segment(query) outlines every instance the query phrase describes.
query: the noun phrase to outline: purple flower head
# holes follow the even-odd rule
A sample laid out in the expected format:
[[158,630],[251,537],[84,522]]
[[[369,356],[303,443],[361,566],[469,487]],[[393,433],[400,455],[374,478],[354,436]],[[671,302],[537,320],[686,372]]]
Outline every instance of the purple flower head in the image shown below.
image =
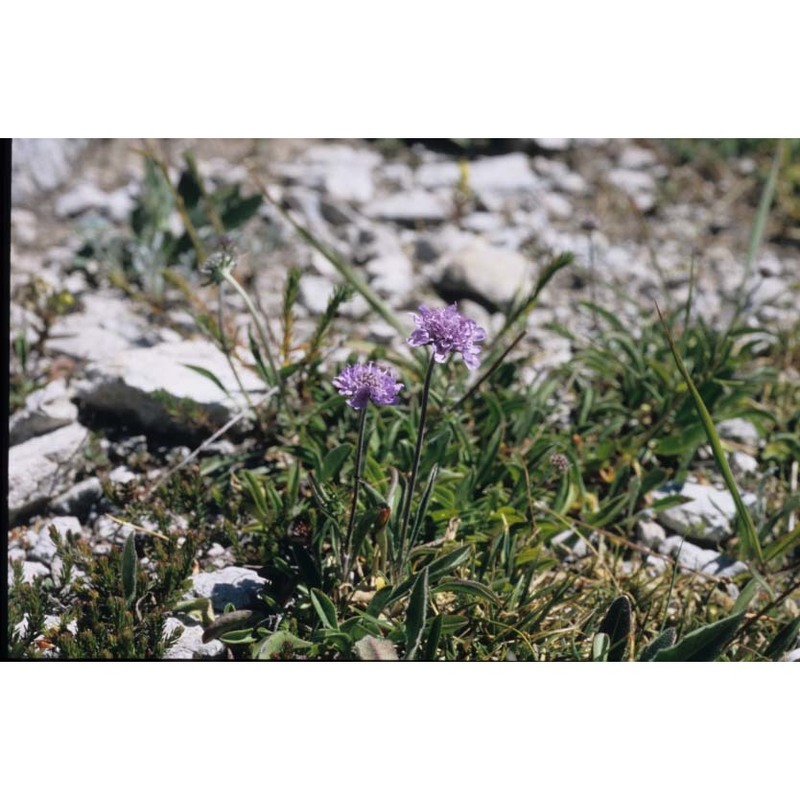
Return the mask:
[[388,368],[382,367],[372,362],[347,366],[332,383],[343,397],[347,398],[347,404],[356,409],[362,410],[370,400],[377,405],[395,405],[398,401],[397,393],[404,387],[402,383],[397,382],[395,373]]
[[444,363],[452,353],[460,353],[467,368],[474,371],[479,365],[478,355],[481,347],[477,344],[486,338],[486,332],[472,320],[465,317],[457,311],[457,307],[455,303],[446,307],[432,310],[423,304],[419,308],[419,314],[412,314],[417,327],[406,341],[411,346],[433,345],[435,362]]

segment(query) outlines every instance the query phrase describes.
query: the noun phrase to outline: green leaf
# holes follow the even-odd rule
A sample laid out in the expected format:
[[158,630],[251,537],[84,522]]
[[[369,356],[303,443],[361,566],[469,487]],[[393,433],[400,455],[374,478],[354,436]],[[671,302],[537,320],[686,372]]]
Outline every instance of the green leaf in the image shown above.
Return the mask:
[[764,656],[770,659],[777,660],[780,658],[795,645],[800,628],[800,617],[797,617],[784,625],[779,631],[764,651]]
[[444,615],[439,614],[433,620],[428,635],[425,647],[424,657],[425,661],[434,661],[435,659],[442,633],[444,619]]
[[262,204],[263,200],[260,194],[244,197],[239,196],[237,188],[236,195],[228,202],[227,206],[221,213],[221,220],[226,230],[232,230],[239,227],[249,220],[258,210]]
[[783,556],[795,545],[800,541],[800,523],[790,532],[772,542],[764,551],[764,561],[770,561]]
[[595,513],[586,515],[586,522],[593,527],[602,528],[606,527],[619,516],[629,502],[630,498],[626,494],[622,494],[606,503]]
[[184,363],[181,365],[192,370],[206,378],[212,382],[228,397],[230,397],[230,393],[225,387],[217,376],[209,370],[203,367],[190,364]]
[[642,662],[652,661],[658,652],[663,649],[671,647],[674,645],[676,638],[676,630],[673,628],[666,628],[648,645],[642,651],[638,660]]
[[207,643],[216,638],[221,638],[223,635],[240,628],[255,616],[255,612],[248,610],[240,610],[224,614],[216,618],[210,625],[205,628],[202,638],[202,643]]
[[446,592],[473,595],[484,599],[495,605],[500,605],[502,601],[489,589],[484,585],[476,581],[468,580],[450,580],[438,584],[432,590],[433,593]]
[[618,662],[623,660],[632,626],[632,610],[629,598],[622,594],[612,602],[599,628],[599,633],[604,633],[608,635],[609,639],[608,661]]
[[322,484],[338,476],[342,466],[352,452],[352,445],[345,443],[334,448],[324,457],[321,469],[318,475],[318,479]]
[[137,584],[137,568],[138,562],[135,549],[134,533],[132,532],[127,538],[123,547],[121,568],[123,589],[124,597],[126,604],[130,605],[136,600]]
[[406,616],[406,647],[405,660],[413,660],[420,644],[427,614],[429,568],[425,567],[418,575],[414,583],[410,598]]
[[[463,545],[438,557],[427,565],[429,572],[429,580],[433,582],[450,572],[469,558],[471,550],[471,545]],[[404,596],[412,587],[415,580],[413,576],[394,587],[384,605],[397,600]]]
[[306,649],[312,646],[310,642],[304,641],[288,631],[283,630],[279,630],[256,643],[252,650],[252,656],[254,660],[276,660],[294,650]]
[[760,562],[762,558],[761,547],[753,521],[742,499],[712,419],[700,394],[683,362],[662,315],[657,307],[662,326],[675,362],[688,387],[713,452],[715,461],[723,477],[736,506],[741,526],[739,554],[743,560],[754,558]]
[[232,645],[239,645],[252,644],[258,641],[257,637],[254,634],[252,629],[247,629],[245,630],[236,630],[225,633],[218,636],[219,641],[225,644]]
[[319,589],[312,588],[310,597],[313,605],[322,623],[323,627],[334,630],[338,630],[338,622],[335,607],[332,601]]
[[699,424],[687,426],[677,433],[659,440],[655,448],[654,452],[659,455],[668,456],[674,456],[692,452],[701,444],[706,435],[702,425]]
[[417,540],[424,517],[427,511],[431,496],[439,471],[439,466],[437,462],[432,468],[427,481],[425,489],[419,503],[411,529],[409,541],[409,549],[412,549]]
[[667,661],[714,661],[734,637],[743,618],[743,614],[737,614],[703,626],[690,633],[674,646],[662,649],[651,659],[658,662]]
[[597,662],[604,662],[608,661],[610,649],[610,638],[608,634],[600,632],[593,637],[592,644],[592,661]]
[[763,578],[759,576],[752,578],[741,591],[731,611],[731,615],[743,614],[747,609],[757,594],[759,589],[763,587],[765,583]]
[[377,591],[368,605],[364,613],[376,618],[391,600],[394,589],[391,585],[387,585]]

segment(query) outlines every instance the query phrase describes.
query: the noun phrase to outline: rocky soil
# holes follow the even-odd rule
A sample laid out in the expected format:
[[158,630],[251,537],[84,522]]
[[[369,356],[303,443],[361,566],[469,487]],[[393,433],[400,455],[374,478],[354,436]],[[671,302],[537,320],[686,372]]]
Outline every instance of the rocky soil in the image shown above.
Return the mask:
[[[588,299],[611,311],[635,331],[641,324],[643,308],[679,306],[688,296],[692,263],[695,275],[694,314],[722,326],[741,300],[747,321],[776,330],[796,325],[800,251],[793,246],[766,245],[745,286],[745,259],[758,191],[753,162],[745,158],[704,173],[677,163],[665,144],[646,140],[520,140],[522,149],[475,157],[466,162],[423,143],[408,147],[362,140],[173,140],[156,143],[172,165],[191,147],[204,178],[213,186],[241,183],[244,193],[256,191],[253,175],[321,241],[346,258],[401,318],[421,303],[459,302],[461,309],[489,331],[497,330],[506,308],[552,253],[573,251],[576,265],[556,275],[530,318],[526,344],[535,356],[524,380],[534,381],[571,357],[570,344],[547,327],[555,322],[587,338],[592,330],[576,304]],[[188,454],[193,443],[169,409],[186,397],[198,403],[214,427],[222,426],[238,412],[240,391],[222,353],[201,334],[180,293],[168,288],[159,304],[131,298],[113,284],[101,257],[75,269],[75,255],[91,236],[130,235],[129,216],[142,189],[143,163],[134,140],[23,140],[14,142],[11,340],[24,336],[29,354],[28,372],[38,379],[9,420],[9,560],[21,560],[26,577],[50,574],[55,553],[47,526],[78,532],[100,552],[125,538],[126,530],[110,520],[101,482],[153,481]],[[299,336],[312,329],[340,275],[295,233],[272,204],[266,202],[236,237],[241,259],[236,276],[253,290],[268,319],[276,320],[288,267],[301,268]],[[714,547],[730,531],[734,510],[728,494],[716,487],[688,482],[681,492],[694,499],[638,528],[645,545],[698,571],[733,575],[744,566],[725,559]],[[217,544],[200,558],[193,591],[221,609],[229,599],[244,606],[264,582],[255,571],[230,565],[233,557]],[[337,359],[360,340],[404,349],[404,341],[357,296],[344,306]],[[224,645],[201,643],[201,629],[187,617],[169,623],[186,627],[172,657],[221,657]],[[65,292],[65,304],[44,329],[30,299],[33,285],[41,293]],[[757,450],[758,433],[742,420],[727,435]],[[700,520],[708,542],[678,545]],[[739,471],[759,471],[758,461],[744,452],[737,454]],[[201,365],[218,375],[226,391],[185,365]],[[196,294],[213,308],[215,292],[196,283]],[[256,395],[264,386],[254,377],[244,388]]]

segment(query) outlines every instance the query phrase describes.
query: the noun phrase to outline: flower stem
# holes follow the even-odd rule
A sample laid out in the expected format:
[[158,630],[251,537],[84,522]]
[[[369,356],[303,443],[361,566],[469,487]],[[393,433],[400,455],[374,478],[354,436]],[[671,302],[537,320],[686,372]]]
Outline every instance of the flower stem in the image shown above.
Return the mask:
[[353,533],[357,508],[357,502],[361,478],[363,446],[368,403],[360,410],[356,457],[353,495],[350,515],[345,542],[343,568],[343,578],[346,582],[351,558],[350,549],[353,537]]
[[230,272],[226,272],[224,277],[238,293],[243,299],[254,322],[259,335],[261,345],[265,351],[274,383],[278,388],[279,394],[282,401],[284,400],[284,388],[280,380],[278,371],[275,364],[267,336],[256,309],[247,293]]
[[219,283],[218,288],[219,296],[218,311],[219,340],[224,355],[232,372],[243,397],[246,401],[251,410],[255,411],[255,406],[243,384],[238,371],[233,361],[231,354],[231,348],[229,347],[225,333],[223,313],[224,307],[224,283]]
[[432,350],[429,360],[425,376],[421,401],[420,420],[414,454],[411,474],[404,498],[404,508],[401,526],[401,531],[397,565],[398,568],[405,558],[405,550],[413,495],[419,469],[422,445],[424,438],[431,379],[434,363],[435,354]]

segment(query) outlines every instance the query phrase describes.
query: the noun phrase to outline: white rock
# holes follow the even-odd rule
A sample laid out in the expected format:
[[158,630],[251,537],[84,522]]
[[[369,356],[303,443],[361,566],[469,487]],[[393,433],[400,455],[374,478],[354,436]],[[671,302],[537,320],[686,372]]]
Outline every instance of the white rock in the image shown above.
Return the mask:
[[538,156],[532,161],[535,172],[548,180],[554,188],[571,195],[582,195],[586,193],[589,187],[587,182],[581,175],[570,170],[565,163],[558,161]]
[[543,187],[542,181],[535,174],[531,168],[528,157],[522,153],[512,153],[507,155],[488,157],[470,163],[468,181],[470,188],[480,196],[484,193],[524,193],[536,192]]
[[409,259],[405,254],[399,252],[394,254],[378,257],[367,263],[366,268],[372,279],[371,286],[386,297],[390,298],[398,304],[403,304],[413,292],[414,286],[414,278],[412,265]]
[[423,164],[418,167],[415,175],[417,183],[425,189],[438,189],[445,188],[454,189],[457,185],[461,177],[461,171],[458,164],[453,161],[444,161],[442,162],[432,162]]
[[[657,512],[658,521],[668,529],[697,540],[717,543],[732,535],[733,531],[732,524],[736,516],[736,509],[733,499],[728,491],[686,480],[678,492],[657,491],[653,493],[654,499],[659,499],[675,493],[691,498],[688,503]],[[750,493],[743,493],[742,498],[746,505],[753,506],[756,502],[756,497]]]
[[462,219],[461,224],[464,229],[478,233],[486,233],[496,231],[504,225],[503,221],[498,215],[488,212],[475,212],[468,215]]
[[299,287],[299,300],[312,314],[317,315],[323,314],[336,284],[329,277],[305,274],[301,277]]
[[756,445],[760,442],[760,435],[758,430],[752,422],[743,418],[734,418],[720,421],[716,426],[718,434],[721,438],[730,439],[747,444]]
[[92,476],[81,481],[53,500],[49,509],[54,513],[84,516],[94,504],[102,498],[103,492],[102,485],[98,477]]
[[642,170],[654,165],[656,162],[656,155],[651,151],[635,145],[629,145],[623,151],[618,162],[622,168],[633,170]]
[[729,459],[731,468],[736,474],[743,475],[757,474],[759,470],[759,463],[755,457],[743,452],[737,451],[730,454]]
[[27,246],[33,245],[36,241],[37,235],[36,215],[29,210],[21,208],[12,208],[11,213],[11,225],[12,237],[15,242],[20,245]]
[[70,401],[71,394],[64,379],[56,379],[41,389],[31,393],[26,399],[24,407],[13,414],[9,421],[9,442],[12,446],[23,442],[31,438],[71,424],[77,420],[78,412],[77,407]]
[[754,291],[750,296],[750,302],[754,309],[773,304],[781,305],[775,301],[792,298],[795,294],[790,291],[787,282],[781,278],[777,277],[766,277],[759,281]]
[[637,208],[643,212],[650,211],[655,205],[656,184],[654,178],[647,173],[629,169],[613,169],[607,173],[607,180],[628,195],[634,202]]
[[364,208],[364,214],[371,218],[408,224],[420,222],[441,222],[452,216],[453,212],[452,201],[446,200],[441,197],[422,190],[412,190],[405,192],[400,192],[372,202]]
[[564,195],[553,192],[546,192],[541,195],[540,202],[552,219],[566,220],[573,216],[574,212],[572,204]]
[[534,142],[542,149],[552,151],[563,151],[568,149],[572,140],[568,138],[534,138]]
[[[102,540],[106,540],[112,543],[123,544],[128,538],[131,533],[135,533],[135,529],[129,525],[119,523],[106,516],[99,516],[94,523],[94,532],[95,536]],[[95,552],[98,552],[97,547],[95,547]]]
[[654,550],[658,550],[660,546],[667,538],[665,529],[654,520],[649,520],[643,519],[636,523],[636,531],[639,538],[646,547]]
[[72,484],[76,472],[83,462],[82,450],[88,436],[88,430],[76,422],[70,425],[11,447],[8,453],[9,505],[9,524],[13,524],[42,507],[52,498],[60,494]]
[[719,578],[725,577],[730,578],[745,572],[749,572],[747,565],[740,561],[734,561],[728,557],[714,550],[705,549],[686,541],[680,536],[670,536],[659,546],[659,551],[663,554],[677,559],[678,563],[688,569]]
[[[50,575],[50,569],[45,565],[41,563],[32,561],[26,561],[22,563],[23,578],[23,582],[31,584],[36,577],[46,577]],[[13,572],[10,567],[8,570],[8,584],[11,585],[13,581]]]
[[258,602],[260,595],[267,586],[267,581],[253,570],[240,567],[229,566],[217,571],[196,574],[192,578],[192,586],[183,599],[191,599],[195,597],[206,597],[211,599],[214,611],[218,613],[222,612],[226,604],[231,603],[238,610],[249,607]]
[[14,139],[12,145],[12,204],[26,204],[32,202],[38,194],[55,189],[67,179],[73,171],[77,158],[91,140],[85,139]]
[[507,308],[517,293],[528,290],[532,287],[533,270],[526,258],[517,252],[490,246],[479,240],[477,240],[452,255],[444,257],[443,269],[438,288],[448,292],[462,293],[468,296],[472,295],[485,300],[498,309]]
[[60,317],[52,327],[48,347],[51,352],[62,353],[76,359],[101,359],[114,356],[120,351],[133,345],[154,344],[161,340],[159,332],[146,320],[132,311],[130,302],[108,293],[87,294],[83,301],[84,307],[82,311]]
[[371,173],[371,168],[361,168],[344,165],[337,165],[329,170],[325,176],[324,183],[325,190],[333,199],[362,204],[371,200],[374,194],[374,185]]
[[413,186],[414,174],[412,170],[408,165],[399,163],[389,163],[381,166],[379,175],[381,175],[388,186],[396,190],[408,190]]
[[163,633],[167,636],[175,631],[178,627],[182,627],[183,631],[177,641],[165,652],[164,660],[175,660],[216,659],[223,656],[226,650],[225,644],[216,639],[206,643],[202,642],[203,628],[197,621],[186,615],[178,617],[170,617],[165,620]]
[[62,219],[77,216],[89,210],[101,210],[105,208],[107,201],[106,193],[93,184],[85,181],[75,186],[56,200],[54,210],[57,216]]
[[[234,375],[225,357],[214,344],[204,340],[186,340],[178,342],[166,342],[150,347],[134,347],[119,351],[115,355],[90,363],[86,369],[86,377],[75,384],[76,396],[93,409],[133,417],[145,428],[156,430],[182,429],[189,425],[195,404],[211,426],[222,426],[244,402]],[[246,391],[256,395],[266,389],[263,383],[250,369],[239,368],[239,376]],[[194,364],[215,374],[230,396],[226,395],[214,382],[190,368]]]
[[111,482],[115,484],[126,484],[136,479],[137,475],[132,471],[122,464],[109,472],[108,477]]
[[311,164],[360,167],[372,169],[380,165],[382,161],[382,157],[374,151],[362,148],[357,148],[344,144],[325,144],[314,146],[305,151],[302,157],[302,162]]

